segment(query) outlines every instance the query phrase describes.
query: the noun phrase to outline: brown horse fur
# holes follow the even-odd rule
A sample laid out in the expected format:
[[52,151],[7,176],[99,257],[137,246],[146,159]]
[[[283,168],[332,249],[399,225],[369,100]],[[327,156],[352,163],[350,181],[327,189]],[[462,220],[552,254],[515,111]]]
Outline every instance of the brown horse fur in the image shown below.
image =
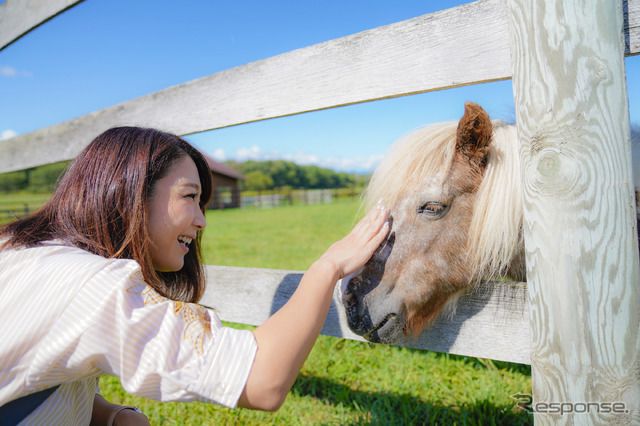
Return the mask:
[[[387,239],[361,271],[348,280],[343,296],[349,324],[353,331],[373,341],[389,342],[398,338],[401,333],[416,335],[439,316],[440,312],[461,294],[488,273],[502,273],[512,270],[518,275],[523,273],[520,253],[523,247],[520,232],[522,216],[517,200],[520,189],[518,179],[512,179],[520,170],[510,170],[497,163],[518,162],[509,145],[509,140],[515,138],[515,131],[499,122],[492,123],[487,113],[478,105],[466,103],[463,118],[457,123],[445,123],[417,131],[395,146],[372,177],[367,194],[369,200],[383,198],[391,214],[391,228]],[[506,192],[511,201],[495,205],[496,190]],[[495,187],[496,181],[507,182],[508,187]],[[495,222],[487,227],[487,218]],[[486,187],[486,181],[495,188]]]

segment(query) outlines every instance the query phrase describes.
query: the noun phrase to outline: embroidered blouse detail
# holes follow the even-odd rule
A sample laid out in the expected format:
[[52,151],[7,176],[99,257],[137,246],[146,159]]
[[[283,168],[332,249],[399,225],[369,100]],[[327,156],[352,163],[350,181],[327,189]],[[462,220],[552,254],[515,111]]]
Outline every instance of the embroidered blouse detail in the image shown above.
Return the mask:
[[176,301],[173,301],[159,294],[149,286],[146,286],[142,292],[145,306],[164,303],[168,303],[174,306],[173,311],[175,315],[181,316],[185,324],[182,336],[182,340],[190,343],[198,355],[202,355],[204,351],[205,342],[209,342],[212,336],[211,329],[211,320],[208,310],[199,305]]

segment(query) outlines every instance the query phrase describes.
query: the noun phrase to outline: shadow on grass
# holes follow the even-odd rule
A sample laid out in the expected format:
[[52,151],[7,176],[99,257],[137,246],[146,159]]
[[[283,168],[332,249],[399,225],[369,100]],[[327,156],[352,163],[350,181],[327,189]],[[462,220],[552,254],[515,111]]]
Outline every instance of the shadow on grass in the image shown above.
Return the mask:
[[[479,358],[461,355],[434,352],[437,358],[446,357],[455,360],[461,360],[471,364],[477,368],[485,368],[489,370],[502,370],[529,376],[531,376],[531,366],[527,364],[523,364],[510,362]],[[417,349],[409,348],[410,351],[419,351],[422,349]]]
[[533,425],[533,417],[527,413],[512,407],[497,406],[490,401],[478,401],[472,404],[466,403],[460,406],[447,406],[427,401],[411,395],[386,392],[368,392],[353,390],[346,386],[329,379],[300,374],[291,391],[299,397],[311,397],[324,400],[325,403],[335,406],[341,406],[360,413],[361,424],[391,424],[398,425],[409,424],[450,425],[454,424],[467,425]]

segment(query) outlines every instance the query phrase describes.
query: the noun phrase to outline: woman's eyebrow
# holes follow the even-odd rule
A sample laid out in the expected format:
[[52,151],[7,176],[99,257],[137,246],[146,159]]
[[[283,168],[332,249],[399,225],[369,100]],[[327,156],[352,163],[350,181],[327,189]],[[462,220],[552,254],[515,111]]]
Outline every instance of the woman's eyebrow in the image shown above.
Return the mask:
[[183,183],[182,186],[189,187],[190,187],[199,192],[201,191],[201,187],[200,184],[191,182],[185,182],[187,183]]

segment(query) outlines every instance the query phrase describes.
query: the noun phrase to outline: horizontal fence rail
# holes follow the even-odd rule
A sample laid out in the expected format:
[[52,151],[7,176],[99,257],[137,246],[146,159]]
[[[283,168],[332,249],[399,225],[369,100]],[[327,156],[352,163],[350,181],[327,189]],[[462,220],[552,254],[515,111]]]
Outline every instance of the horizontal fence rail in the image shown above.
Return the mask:
[[83,0],[6,0],[0,7],[0,51],[39,26],[70,8],[82,2]]
[[[159,128],[176,134],[183,135],[250,122],[346,105],[511,78],[510,48],[505,0],[482,0],[311,46],[214,74],[138,98],[55,125],[0,142],[0,173],[74,158],[96,135],[109,128],[118,125],[133,125]],[[625,37],[628,55],[640,53],[640,0],[629,0],[625,5]],[[0,17],[5,5],[15,3],[11,0],[0,7]]]
[[[469,356],[529,364],[529,320],[526,285],[522,283],[483,283],[470,293],[461,297],[454,315],[439,318],[432,327],[416,339],[409,339],[396,343],[401,346]],[[214,266],[206,266],[207,280],[206,292],[199,303],[215,310],[222,320],[251,325],[259,325],[286,303],[294,292],[304,272],[266,269]],[[340,281],[335,290],[330,310],[321,333],[325,335],[363,341],[362,337],[353,333],[346,324],[346,316],[340,298]]]

